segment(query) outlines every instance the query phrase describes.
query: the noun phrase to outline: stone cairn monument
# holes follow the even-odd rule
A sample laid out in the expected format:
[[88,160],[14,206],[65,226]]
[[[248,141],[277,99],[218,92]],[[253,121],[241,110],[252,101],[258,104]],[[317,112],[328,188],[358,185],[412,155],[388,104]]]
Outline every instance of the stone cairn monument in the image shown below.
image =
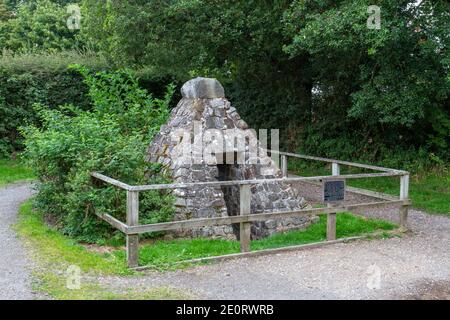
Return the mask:
[[[256,132],[249,129],[247,123],[241,118],[236,110],[225,97],[224,88],[216,79],[196,78],[186,83],[181,89],[182,99],[172,112],[167,124],[163,125],[148,149],[147,161],[162,164],[165,171],[176,183],[183,183],[281,178],[282,174],[276,164],[267,154],[258,141]],[[174,220],[233,216],[239,214],[239,186],[200,186],[194,188],[174,190],[176,212]],[[309,207],[304,199],[298,195],[295,189],[287,182],[258,184],[251,187],[251,213],[262,213],[303,209]],[[275,233],[304,228],[317,219],[307,216],[281,219],[252,223],[251,234],[253,239],[263,238]],[[224,225],[185,230],[176,233],[176,237],[204,237],[234,239],[239,237],[238,226]],[[236,143],[238,137],[242,143]]]

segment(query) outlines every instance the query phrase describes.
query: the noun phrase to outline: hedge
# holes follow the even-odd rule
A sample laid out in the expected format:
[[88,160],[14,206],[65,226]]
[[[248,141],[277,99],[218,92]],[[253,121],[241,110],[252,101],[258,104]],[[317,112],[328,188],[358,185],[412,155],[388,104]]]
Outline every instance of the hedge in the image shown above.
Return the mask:
[[92,54],[81,54],[73,52],[39,55],[30,54],[16,55],[4,53],[0,57],[0,158],[21,149],[22,140],[17,128],[27,123],[37,123],[37,118],[33,108],[34,103],[39,103],[54,108],[61,105],[72,104],[85,108],[90,108],[90,102],[87,96],[87,87],[83,84],[80,74],[73,71],[68,70],[67,65],[74,63],[83,64],[94,70],[100,70],[109,69],[106,61]]
[[[92,108],[91,101],[88,95],[88,89],[80,74],[67,67],[72,64],[79,64],[94,72],[105,71],[110,71],[117,69],[105,59],[91,52],[81,53],[69,51],[51,54],[27,54],[15,55],[5,52],[0,56],[0,158],[7,157],[23,149],[23,138],[19,135],[18,127],[27,124],[38,124],[39,120],[34,111],[33,105],[37,103],[55,109],[67,104],[71,104],[86,110]],[[166,86],[174,80],[160,77],[152,69],[144,69],[134,72],[140,79],[141,87],[151,92],[157,97],[163,97],[166,91]]]

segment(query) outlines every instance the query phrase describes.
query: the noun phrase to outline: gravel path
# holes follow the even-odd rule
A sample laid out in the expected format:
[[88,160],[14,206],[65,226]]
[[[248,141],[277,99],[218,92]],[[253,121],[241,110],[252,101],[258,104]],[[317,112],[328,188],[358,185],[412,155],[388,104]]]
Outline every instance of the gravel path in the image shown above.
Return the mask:
[[31,289],[30,262],[22,245],[11,227],[16,221],[18,209],[21,203],[31,197],[32,193],[29,182],[21,184],[16,184],[5,187],[0,187],[0,300],[22,300],[35,298]]
[[[413,231],[399,238],[384,239],[368,241],[359,241],[304,251],[292,252],[262,257],[239,259],[172,272],[148,272],[143,276],[128,278],[115,277],[100,279],[103,284],[119,289],[124,289],[132,287],[145,288],[166,286],[184,290],[199,298],[210,299],[389,299],[450,299],[450,218],[428,214],[418,211],[410,210],[410,224]],[[384,217],[398,216],[391,210],[371,212],[371,216]]]
[[[442,216],[431,215],[411,209],[409,222],[412,231],[400,238],[366,241],[359,241],[316,249],[260,257],[231,260],[217,264],[204,265],[185,270],[164,273],[148,272],[135,277],[107,277],[98,279],[101,284],[114,290],[125,290],[129,288],[143,289],[169,287],[182,290],[197,298],[214,299],[450,299],[450,219]],[[17,184],[0,189],[0,299],[31,299],[35,298],[31,290],[30,263],[22,246],[10,226],[15,222],[19,205],[33,194],[29,184]],[[398,214],[392,210],[386,209],[381,211],[373,211],[367,215],[388,219]]]

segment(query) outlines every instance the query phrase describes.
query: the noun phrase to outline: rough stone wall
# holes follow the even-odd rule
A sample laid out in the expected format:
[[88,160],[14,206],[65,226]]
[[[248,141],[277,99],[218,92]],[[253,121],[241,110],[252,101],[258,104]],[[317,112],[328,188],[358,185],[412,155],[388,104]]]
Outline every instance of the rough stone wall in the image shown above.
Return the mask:
[[[166,171],[173,179],[175,183],[216,181],[220,179],[219,169],[227,171],[227,180],[242,180],[279,178],[283,175],[276,165],[258,145],[258,156],[256,164],[244,150],[238,150],[245,158],[245,162],[240,164],[222,165],[215,163],[210,163],[195,155],[195,151],[202,155],[202,150],[194,150],[195,163],[187,161],[182,155],[184,139],[189,139],[191,143],[198,137],[202,135],[209,129],[221,130],[224,134],[226,144],[228,141],[227,130],[248,130],[248,125],[239,115],[237,111],[224,96],[223,88],[217,80],[213,79],[197,78],[186,83],[183,87],[182,92],[183,98],[172,112],[169,121],[161,128],[160,132],[154,139],[148,150],[148,161],[162,163]],[[182,220],[194,218],[221,217],[239,214],[239,190],[238,186],[228,187],[219,187],[199,186],[194,188],[173,190],[176,197],[176,213],[175,220]],[[307,206],[303,198],[287,183],[267,183],[252,186],[251,212],[256,213],[302,209]],[[277,232],[306,227],[312,220],[309,216],[299,218],[289,218],[252,224],[252,238],[262,238]],[[211,237],[235,239],[238,234],[238,230],[232,226],[213,226],[181,231],[176,234],[182,237]],[[188,137],[175,134],[181,129],[190,133]],[[250,132],[250,137],[257,141],[255,133]],[[204,145],[200,148],[205,148],[209,145]]]

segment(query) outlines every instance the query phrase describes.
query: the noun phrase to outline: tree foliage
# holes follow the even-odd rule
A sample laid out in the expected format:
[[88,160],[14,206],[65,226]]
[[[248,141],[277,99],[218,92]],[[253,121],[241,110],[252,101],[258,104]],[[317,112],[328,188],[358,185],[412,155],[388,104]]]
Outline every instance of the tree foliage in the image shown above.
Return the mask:
[[13,12],[9,10],[8,6],[3,2],[5,1],[0,1],[0,25],[2,22],[6,22],[9,19],[13,17]]
[[[67,26],[67,21],[70,15],[67,11],[65,4],[66,1],[57,2],[48,0],[35,0],[31,1],[15,3],[10,3],[9,7],[13,8],[14,12],[9,18],[0,23],[0,50],[11,50],[17,53],[44,52],[55,52],[63,50],[73,49],[81,47],[81,46],[76,36],[78,32],[70,30]],[[2,10],[0,5],[0,14]]]
[[[406,139],[411,139],[408,143],[431,143],[436,151],[441,148],[448,150],[449,144],[443,140],[450,135],[445,119],[448,119],[448,97],[450,89],[447,77],[449,68],[448,57],[450,19],[449,4],[443,1],[423,1],[420,6],[412,6],[410,1],[383,1],[379,3],[381,7],[381,29],[368,30],[365,24],[367,17],[366,10],[371,1],[357,1],[323,2],[319,5],[315,5],[311,2],[298,1],[292,5],[285,18],[289,26],[288,31],[294,40],[284,48],[292,56],[309,52],[311,62],[315,67],[314,79],[318,86],[326,88],[322,103],[326,108],[345,109],[347,118],[362,121],[369,138],[381,130],[411,129]],[[442,128],[434,131],[435,139],[427,140],[422,130],[430,133],[436,125]],[[345,99],[336,99],[340,95]]]
[[[398,0],[374,1],[363,0],[269,1],[170,0],[120,2],[108,1],[106,5],[92,0],[83,0],[86,18],[83,36],[94,44],[116,64],[122,66],[147,66],[164,73],[170,73],[182,81],[194,75],[216,76],[226,84],[233,101],[254,127],[277,127],[283,129],[287,147],[300,147],[311,152],[358,159],[362,153],[372,160],[389,154],[390,145],[396,145],[400,152],[419,152],[433,156],[437,154],[445,158],[449,153],[449,40],[450,6],[447,1],[422,1],[418,7],[416,1]],[[368,29],[369,5],[379,5],[381,9],[381,29]]]
[[[173,79],[180,83],[196,75],[216,77],[226,86],[228,94],[234,104],[254,128],[278,128],[282,130],[284,148],[337,157],[375,161],[393,157],[409,159],[418,156],[426,160],[448,160],[450,152],[450,118],[449,114],[450,68],[449,41],[450,5],[447,1],[381,0],[318,0],[230,1],[208,0],[156,0],[110,1],[82,0],[82,29],[74,33],[67,29],[65,6],[69,1],[32,0],[26,1],[5,0],[0,10],[0,47],[17,51],[54,51],[83,47],[93,48],[105,56],[112,66],[147,70],[153,81],[166,82]],[[381,29],[371,29],[367,27],[369,5],[378,5],[381,9]],[[398,154],[393,154],[393,144]]]

